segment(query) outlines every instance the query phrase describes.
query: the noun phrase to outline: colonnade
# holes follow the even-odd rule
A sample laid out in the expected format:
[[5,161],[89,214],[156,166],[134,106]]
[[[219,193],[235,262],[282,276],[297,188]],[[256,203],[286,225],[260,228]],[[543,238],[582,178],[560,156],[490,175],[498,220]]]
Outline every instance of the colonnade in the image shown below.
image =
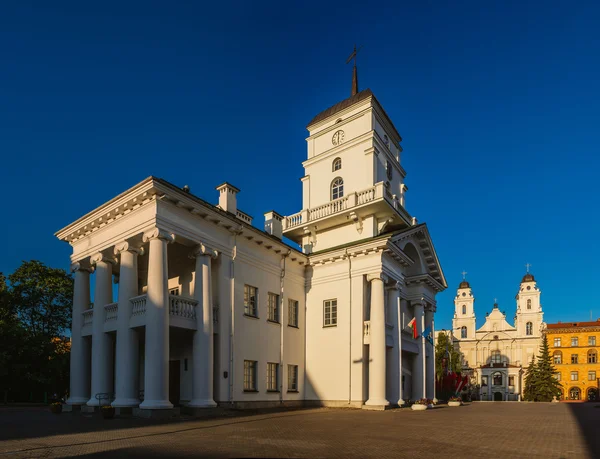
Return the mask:
[[[386,366],[386,313],[385,309],[387,288],[387,302],[391,317],[396,317],[395,324],[397,337],[392,353],[393,366],[398,368],[399,399],[391,401],[401,406],[405,403],[402,387],[402,322],[401,318],[400,297],[401,283],[394,282],[386,287],[390,279],[385,275],[381,273],[366,276],[371,288],[369,332],[370,337],[369,354],[369,388],[368,399],[364,405],[385,406],[391,404],[386,395],[386,374],[389,370]],[[427,326],[432,327],[432,336],[434,336],[433,323],[433,310],[425,310],[425,300],[412,301],[419,336],[418,340],[419,352],[413,359],[412,378],[412,398],[417,399],[426,397],[435,398],[435,386],[434,379],[435,365],[434,350],[432,345],[426,341],[423,332]],[[431,351],[428,359],[426,349],[429,344]]]
[[[72,264],[72,270],[75,274],[71,352],[70,395],[67,404],[97,406],[102,402],[95,395],[102,393],[113,394],[113,380],[115,397],[112,405],[116,407],[139,407],[143,409],[169,409],[173,407],[169,399],[169,322],[170,306],[168,286],[168,260],[167,245],[175,240],[172,235],[158,228],[143,233],[144,250],[126,240],[116,245],[109,257],[106,250],[90,256],[90,267],[85,267],[81,262]],[[213,397],[213,315],[211,288],[211,258],[218,256],[214,250],[201,244],[189,255],[196,260],[194,298],[197,302],[196,311],[196,328],[193,339],[192,407],[216,407]],[[139,396],[139,338],[136,330],[130,327],[132,309],[131,298],[138,296],[138,256],[144,253],[146,246],[148,251],[148,277],[146,298],[145,327],[144,401],[140,404]],[[113,378],[113,352],[111,336],[104,331],[105,306],[112,303],[112,280],[113,266],[120,259],[115,362],[116,373]],[[83,313],[88,309],[90,297],[90,273],[95,270],[96,276],[92,322],[91,365],[89,359],[89,340],[82,337]]]

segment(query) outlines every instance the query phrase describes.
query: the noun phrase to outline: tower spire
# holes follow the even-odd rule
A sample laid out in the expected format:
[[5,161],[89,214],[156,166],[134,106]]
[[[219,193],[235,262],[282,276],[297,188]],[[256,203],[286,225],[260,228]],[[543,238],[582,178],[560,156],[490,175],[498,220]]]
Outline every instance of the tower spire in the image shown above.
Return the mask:
[[358,87],[358,78],[357,74],[356,57],[359,50],[362,49],[362,45],[357,51],[356,45],[354,45],[354,49],[352,54],[347,58],[346,64],[350,63],[351,60],[354,60],[353,67],[353,75],[351,92],[351,96],[355,95],[359,92]]

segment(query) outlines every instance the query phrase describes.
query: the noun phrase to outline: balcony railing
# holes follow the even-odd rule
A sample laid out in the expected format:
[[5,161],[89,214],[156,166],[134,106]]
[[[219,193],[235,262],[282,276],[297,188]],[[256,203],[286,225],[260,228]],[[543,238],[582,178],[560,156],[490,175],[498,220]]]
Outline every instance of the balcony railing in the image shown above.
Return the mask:
[[195,309],[198,302],[195,300],[175,295],[170,295],[170,313],[171,315],[194,320],[196,319],[196,311]]
[[118,315],[118,303],[112,303],[104,306],[105,314],[105,322],[110,322],[108,321],[116,320]]
[[90,325],[92,324],[93,320],[93,309],[88,309],[82,313],[83,317],[83,326]]
[[145,315],[146,307],[147,295],[143,295],[137,296],[130,299],[132,306],[132,316],[141,316]]

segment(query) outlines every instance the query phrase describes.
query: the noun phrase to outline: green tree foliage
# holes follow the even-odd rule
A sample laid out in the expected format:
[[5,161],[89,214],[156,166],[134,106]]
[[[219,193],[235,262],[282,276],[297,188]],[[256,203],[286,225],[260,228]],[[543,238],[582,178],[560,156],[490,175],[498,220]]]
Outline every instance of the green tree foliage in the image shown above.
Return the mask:
[[544,334],[542,344],[536,364],[533,359],[528,368],[525,380],[524,395],[525,400],[531,401],[550,402],[554,396],[559,397],[561,389],[560,383],[556,379],[554,375],[556,371],[552,363],[552,359],[550,355],[547,338]]
[[32,399],[42,400],[44,392],[62,395],[68,390],[69,366],[69,350],[68,339],[65,335],[71,324],[73,285],[72,277],[65,270],[48,267],[38,261],[26,261],[6,279],[4,275],[0,274],[0,392],[7,393],[9,399],[23,401]]
[[443,360],[448,358],[450,356],[448,363],[448,370],[451,372],[461,372],[461,356],[460,352],[456,350],[449,336],[445,333],[440,333],[439,332],[435,349],[436,372],[437,378],[441,378],[443,371]]

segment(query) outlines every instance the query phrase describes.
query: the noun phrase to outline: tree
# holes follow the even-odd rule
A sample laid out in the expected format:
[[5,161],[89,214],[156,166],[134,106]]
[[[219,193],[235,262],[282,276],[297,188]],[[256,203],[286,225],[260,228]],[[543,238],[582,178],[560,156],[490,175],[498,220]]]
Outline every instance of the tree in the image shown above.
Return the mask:
[[527,401],[535,401],[535,393],[533,388],[536,377],[535,374],[536,372],[535,357],[533,357],[527,369],[527,373],[525,378],[524,387],[524,399]]
[[555,376],[556,370],[552,363],[546,334],[544,335],[542,340],[542,344],[537,361],[535,376],[533,383],[533,390],[535,393],[535,401],[551,402],[554,396],[560,397],[561,387]]
[[446,333],[442,332],[438,334],[435,350],[436,374],[438,379],[442,378],[444,371],[444,364],[446,363],[448,371],[451,372],[457,373],[461,371],[461,354],[455,348],[449,336]]

